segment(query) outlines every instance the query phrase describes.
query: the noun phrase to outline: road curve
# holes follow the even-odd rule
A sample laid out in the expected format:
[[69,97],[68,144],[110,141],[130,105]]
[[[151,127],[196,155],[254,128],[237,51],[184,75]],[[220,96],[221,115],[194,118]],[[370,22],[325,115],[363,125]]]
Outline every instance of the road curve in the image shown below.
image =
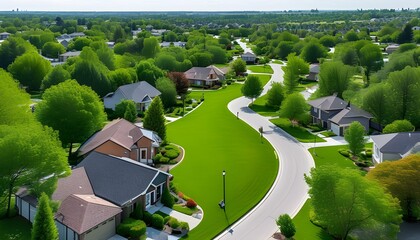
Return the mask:
[[[240,97],[232,101],[228,104],[228,108],[235,116],[239,111],[239,118],[245,122],[257,131],[262,126],[264,131],[264,136],[273,146],[279,158],[279,171],[275,181],[272,187],[262,201],[247,214],[239,220],[228,229],[215,238],[222,240],[229,239],[242,240],[269,239],[278,229],[275,220],[281,214],[287,213],[292,217],[296,215],[305,202],[308,197],[308,187],[304,180],[304,174],[309,172],[311,168],[315,166],[313,158],[303,145],[281,129],[272,124],[266,117],[261,116],[247,107],[252,101],[244,97]],[[271,79],[264,88],[263,94],[265,94],[270,87],[272,82],[281,82],[283,79],[283,72],[280,65],[276,64],[271,64],[274,71]]]

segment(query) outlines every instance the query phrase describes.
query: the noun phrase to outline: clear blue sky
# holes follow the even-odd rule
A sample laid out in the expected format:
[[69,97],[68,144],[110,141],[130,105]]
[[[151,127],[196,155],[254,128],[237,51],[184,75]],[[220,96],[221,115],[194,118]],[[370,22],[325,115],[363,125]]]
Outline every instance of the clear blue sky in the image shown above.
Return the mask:
[[33,11],[255,11],[303,10],[315,9],[326,10],[344,10],[367,9],[377,9],[392,8],[396,9],[407,8],[415,9],[420,7],[420,0],[0,0],[0,11],[8,11],[14,9]]

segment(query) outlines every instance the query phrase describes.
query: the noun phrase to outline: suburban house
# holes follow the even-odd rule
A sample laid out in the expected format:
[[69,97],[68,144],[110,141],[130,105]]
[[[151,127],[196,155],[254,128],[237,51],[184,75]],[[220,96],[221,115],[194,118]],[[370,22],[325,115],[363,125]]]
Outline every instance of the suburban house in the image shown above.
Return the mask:
[[307,74],[307,79],[311,81],[318,81],[319,79],[320,66],[319,64],[311,64],[310,66],[310,70],[308,76]]
[[345,130],[353,121],[357,121],[361,123],[365,128],[366,132],[368,132],[370,127],[370,120],[374,117],[366,111],[360,109],[355,106],[350,104],[335,95],[320,98],[307,102],[311,106],[310,113],[312,118],[312,122],[320,125],[324,128],[331,130],[335,134],[340,136],[344,135]]
[[120,86],[115,92],[108,93],[103,99],[105,108],[115,110],[115,106],[123,100],[132,100],[136,105],[137,111],[143,112],[147,110],[153,99],[161,94],[161,92],[147,82],[145,81],[141,81],[134,83]]
[[160,137],[153,131],[142,128],[140,128],[132,123],[124,119],[116,119],[106,125],[102,130],[97,132],[79,147],[78,152],[78,156],[85,156],[94,151],[119,157],[126,157],[139,162],[146,163],[153,163],[152,159],[157,153],[159,147],[162,141]]
[[82,37],[87,36],[82,32],[74,32],[76,33],[67,34],[63,34],[57,37],[56,40],[65,47],[67,48],[70,41],[78,37]]
[[70,51],[72,52],[67,52],[63,54],[60,54],[59,57],[59,62],[66,62],[67,59],[72,57],[76,57],[80,55],[81,51]]
[[[128,217],[137,206],[146,209],[160,200],[164,188],[168,186],[169,174],[130,159],[115,157],[96,152],[92,152],[73,170],[70,176],[58,180],[57,188],[52,196],[52,200],[60,202],[60,206],[55,215],[55,222],[59,232],[59,240],[89,240],[108,239],[114,236],[116,232],[116,227],[123,219]],[[16,205],[20,215],[33,223],[36,212],[37,199],[28,193],[26,189],[22,188],[16,194]]]
[[180,42],[182,41],[174,42],[167,42],[165,41],[159,44],[161,45],[159,46],[164,47],[168,47],[172,46],[177,47],[185,48],[186,44],[186,42]]
[[408,155],[413,154],[420,153],[420,132],[403,132],[399,133],[395,133],[371,136],[373,143],[373,152],[372,157],[373,163],[377,164],[386,161],[398,160]]
[[247,53],[241,55],[242,60],[243,60],[248,64],[255,64],[257,59],[257,56],[254,54],[249,52],[245,52]]
[[4,40],[8,38],[11,34],[7,32],[2,32],[4,33],[0,33],[0,40]]
[[220,69],[213,65],[211,65],[207,67],[194,67],[188,70],[184,73],[186,77],[189,81],[190,85],[195,86],[204,86],[211,87],[218,84],[220,81],[225,79],[225,73]]

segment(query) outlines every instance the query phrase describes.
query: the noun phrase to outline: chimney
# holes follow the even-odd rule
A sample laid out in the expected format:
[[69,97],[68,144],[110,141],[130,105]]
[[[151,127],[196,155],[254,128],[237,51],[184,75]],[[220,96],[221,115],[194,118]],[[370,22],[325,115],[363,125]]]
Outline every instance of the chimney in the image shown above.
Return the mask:
[[348,103],[346,107],[346,108],[351,109],[351,105],[349,100]]

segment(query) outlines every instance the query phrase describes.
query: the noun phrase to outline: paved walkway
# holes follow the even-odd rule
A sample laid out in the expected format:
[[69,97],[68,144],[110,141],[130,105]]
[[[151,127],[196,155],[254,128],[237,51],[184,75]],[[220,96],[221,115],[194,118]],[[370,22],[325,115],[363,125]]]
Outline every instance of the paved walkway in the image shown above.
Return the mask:
[[[308,196],[308,187],[304,180],[304,174],[307,174],[314,165],[313,159],[305,147],[291,136],[270,122],[268,118],[261,116],[247,107],[252,101],[244,97],[241,97],[232,101],[228,105],[228,109],[234,114],[239,113],[239,118],[248,124],[257,131],[262,126],[264,130],[264,137],[270,142],[279,158],[279,172],[272,187],[262,201],[229,229],[217,236],[216,239],[239,239],[243,240],[252,239],[269,239],[278,229],[275,220],[281,214],[287,213],[292,217],[296,215],[305,202]],[[264,95],[271,86],[272,82],[283,82],[283,72],[280,64],[270,64],[274,71],[271,79],[264,88],[263,93]]]

